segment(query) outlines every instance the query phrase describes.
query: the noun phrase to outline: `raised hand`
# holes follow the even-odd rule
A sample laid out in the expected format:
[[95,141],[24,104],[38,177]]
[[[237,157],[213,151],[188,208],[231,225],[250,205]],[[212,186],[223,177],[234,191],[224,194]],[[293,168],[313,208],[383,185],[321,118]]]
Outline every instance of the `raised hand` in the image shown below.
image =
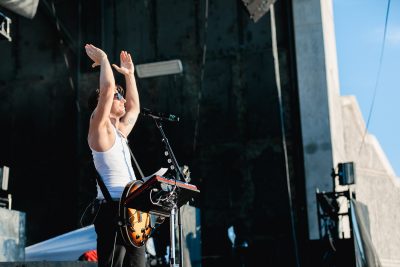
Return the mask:
[[124,75],[134,74],[134,65],[132,61],[131,56],[128,52],[124,51],[121,51],[120,56],[120,66],[119,68],[116,64],[112,64],[113,67],[120,73]]
[[107,57],[106,53],[102,50],[98,48],[91,44],[86,44],[85,47],[86,52],[90,59],[92,59],[94,63],[92,65],[93,68],[100,65],[102,60],[107,58]]

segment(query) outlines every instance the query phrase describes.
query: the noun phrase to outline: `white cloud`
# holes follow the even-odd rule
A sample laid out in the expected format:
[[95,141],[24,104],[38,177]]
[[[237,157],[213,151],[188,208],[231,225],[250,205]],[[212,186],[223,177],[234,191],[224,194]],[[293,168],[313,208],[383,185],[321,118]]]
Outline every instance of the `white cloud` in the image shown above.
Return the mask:
[[[396,24],[396,28],[392,26],[387,29],[386,36],[386,44],[389,45],[399,45],[400,43],[400,25],[398,28]],[[381,28],[375,28],[368,31],[367,32],[365,36],[365,40],[372,43],[381,44],[383,39],[383,29]]]
[[389,31],[387,33],[387,41],[389,45],[396,45],[400,44],[400,27],[396,27],[396,28],[389,29]]

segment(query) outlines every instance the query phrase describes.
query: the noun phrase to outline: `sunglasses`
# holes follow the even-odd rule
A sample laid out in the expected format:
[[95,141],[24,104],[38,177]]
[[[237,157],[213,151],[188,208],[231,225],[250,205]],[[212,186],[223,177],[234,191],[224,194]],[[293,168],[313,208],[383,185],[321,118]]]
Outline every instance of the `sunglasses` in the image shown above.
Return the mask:
[[123,95],[118,92],[114,94],[114,99],[121,100],[123,99]]

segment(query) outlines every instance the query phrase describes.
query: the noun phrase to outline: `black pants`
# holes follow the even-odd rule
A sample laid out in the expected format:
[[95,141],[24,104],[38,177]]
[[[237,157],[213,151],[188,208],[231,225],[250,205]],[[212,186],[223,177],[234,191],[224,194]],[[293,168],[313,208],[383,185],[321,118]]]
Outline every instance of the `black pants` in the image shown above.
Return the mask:
[[146,267],[145,246],[138,248],[125,245],[120,232],[117,226],[118,202],[113,202],[111,203],[104,203],[100,204],[98,213],[94,223],[97,236],[98,267]]

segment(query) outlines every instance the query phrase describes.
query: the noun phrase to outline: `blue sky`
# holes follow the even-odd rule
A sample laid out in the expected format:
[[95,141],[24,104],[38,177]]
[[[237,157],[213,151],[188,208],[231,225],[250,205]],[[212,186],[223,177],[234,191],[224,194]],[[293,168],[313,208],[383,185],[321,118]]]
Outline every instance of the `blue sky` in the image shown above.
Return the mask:
[[[340,89],[341,95],[355,95],[366,123],[370,110],[377,78],[385,25],[385,22],[388,0],[333,0],[337,52],[339,69]],[[382,60],[381,71],[376,93],[375,101],[368,129],[371,134],[375,135],[389,160],[397,176],[400,176],[400,0],[392,0],[390,6],[384,51]]]

